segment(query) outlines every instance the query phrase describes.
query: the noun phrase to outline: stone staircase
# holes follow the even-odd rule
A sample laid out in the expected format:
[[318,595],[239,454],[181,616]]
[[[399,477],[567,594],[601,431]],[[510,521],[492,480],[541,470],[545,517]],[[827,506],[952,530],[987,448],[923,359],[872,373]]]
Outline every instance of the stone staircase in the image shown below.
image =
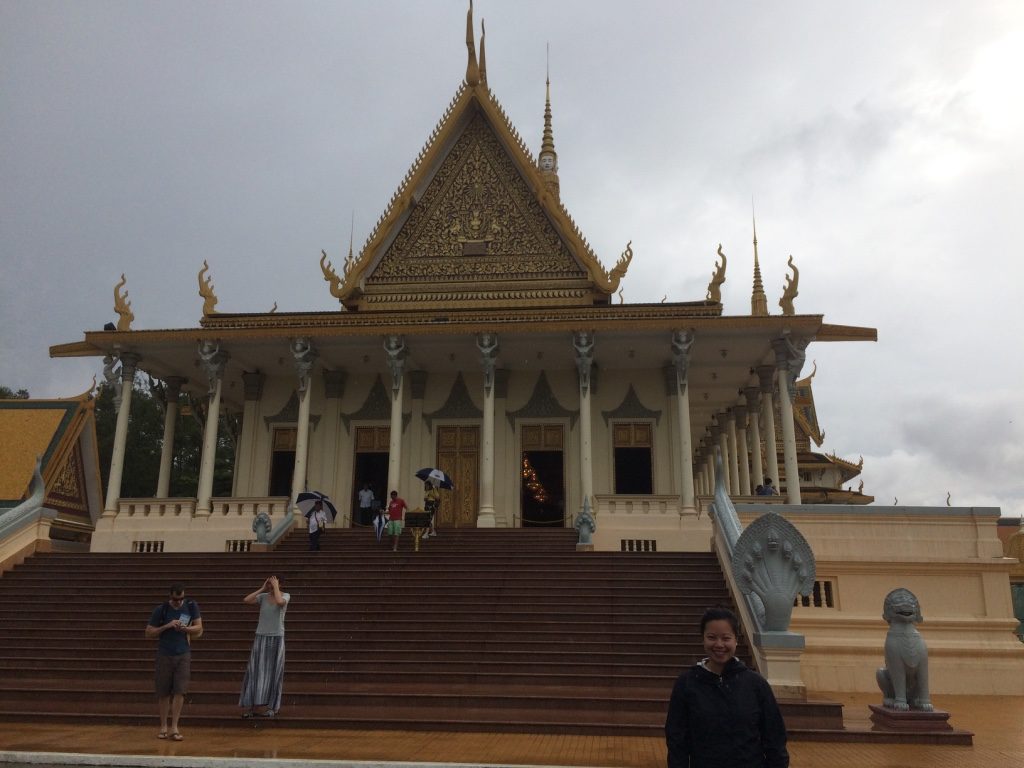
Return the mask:
[[[278,717],[259,725],[335,728],[659,735],[675,675],[702,656],[697,621],[706,606],[730,601],[720,569],[712,554],[576,552],[574,530],[488,529],[445,530],[413,552],[411,536],[404,534],[397,554],[367,530],[328,530],[320,553],[307,553],[305,533],[297,531],[270,553],[140,554],[51,553],[36,555],[0,578],[0,719],[138,723],[153,721],[156,708],[152,688],[155,642],[144,639],[144,624],[173,581],[182,581],[203,612],[205,635],[193,644],[192,684],[183,716],[192,724],[243,725],[236,702],[258,616],[241,598],[275,573],[292,596],[286,623],[287,658],[283,707]],[[814,702],[785,707],[789,728],[842,727],[841,706]]]

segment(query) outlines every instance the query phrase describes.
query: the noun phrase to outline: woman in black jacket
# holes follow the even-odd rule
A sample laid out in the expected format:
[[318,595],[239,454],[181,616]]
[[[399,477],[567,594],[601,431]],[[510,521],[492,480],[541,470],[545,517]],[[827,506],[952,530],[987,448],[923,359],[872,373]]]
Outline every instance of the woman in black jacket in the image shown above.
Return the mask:
[[731,610],[719,607],[706,610],[701,620],[701,630],[706,658],[678,677],[672,692],[665,727],[669,768],[787,768],[789,764],[785,727],[778,705],[767,681],[735,658],[739,620]]

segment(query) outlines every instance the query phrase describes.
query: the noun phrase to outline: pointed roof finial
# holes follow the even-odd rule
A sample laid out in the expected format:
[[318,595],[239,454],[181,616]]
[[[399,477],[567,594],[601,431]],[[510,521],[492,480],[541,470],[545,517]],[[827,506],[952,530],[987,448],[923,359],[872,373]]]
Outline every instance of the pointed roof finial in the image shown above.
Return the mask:
[[465,81],[470,86],[475,86],[479,84],[480,80],[480,75],[475,50],[473,27],[473,17],[472,19],[473,5],[472,0],[470,0],[467,15],[466,38],[466,43],[468,51],[468,60]]
[[552,119],[550,92],[550,52],[548,43],[547,50],[546,85],[546,95],[544,117],[544,125],[542,142],[541,155],[548,153],[557,158],[557,154],[555,150],[553,138]]
[[482,35],[481,35],[479,59],[479,72],[481,84],[486,85],[487,80],[486,71],[485,44],[485,27],[484,20],[482,17],[481,22]]
[[752,196],[753,245],[754,249],[754,269],[753,290],[751,300],[752,316],[768,316],[767,298],[763,286],[759,263],[756,232],[756,215],[754,211],[754,202]]
[[353,252],[354,230],[354,209],[351,216],[350,237],[350,244],[348,256],[350,260],[353,258]]

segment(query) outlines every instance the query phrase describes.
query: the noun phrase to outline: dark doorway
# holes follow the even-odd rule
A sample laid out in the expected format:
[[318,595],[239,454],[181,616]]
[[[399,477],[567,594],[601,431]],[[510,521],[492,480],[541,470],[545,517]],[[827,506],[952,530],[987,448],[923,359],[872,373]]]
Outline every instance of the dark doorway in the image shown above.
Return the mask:
[[563,455],[561,451],[546,451],[532,450],[523,452],[521,463],[521,495],[522,527],[564,527],[565,503],[564,474]]
[[[372,525],[372,518],[375,510],[385,503],[389,490],[385,487],[387,482],[389,453],[356,453],[355,458],[353,497],[353,526],[367,526]],[[374,506],[369,514],[360,511],[358,495],[364,484],[368,484],[374,496]]]
[[268,496],[290,496],[294,471],[296,439],[297,432],[295,428],[279,428],[274,430]]
[[642,447],[615,447],[614,452],[615,476],[615,493],[620,494],[652,494],[652,465],[650,448]]

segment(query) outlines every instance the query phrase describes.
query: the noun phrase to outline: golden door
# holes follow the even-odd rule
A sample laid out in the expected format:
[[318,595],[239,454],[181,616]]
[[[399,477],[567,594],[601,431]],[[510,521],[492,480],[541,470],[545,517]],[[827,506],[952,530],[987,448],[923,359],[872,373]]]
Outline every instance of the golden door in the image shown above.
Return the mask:
[[455,488],[451,491],[441,490],[441,503],[438,515],[438,527],[475,527],[479,503],[479,426],[438,426],[437,431],[437,466],[451,477]]

